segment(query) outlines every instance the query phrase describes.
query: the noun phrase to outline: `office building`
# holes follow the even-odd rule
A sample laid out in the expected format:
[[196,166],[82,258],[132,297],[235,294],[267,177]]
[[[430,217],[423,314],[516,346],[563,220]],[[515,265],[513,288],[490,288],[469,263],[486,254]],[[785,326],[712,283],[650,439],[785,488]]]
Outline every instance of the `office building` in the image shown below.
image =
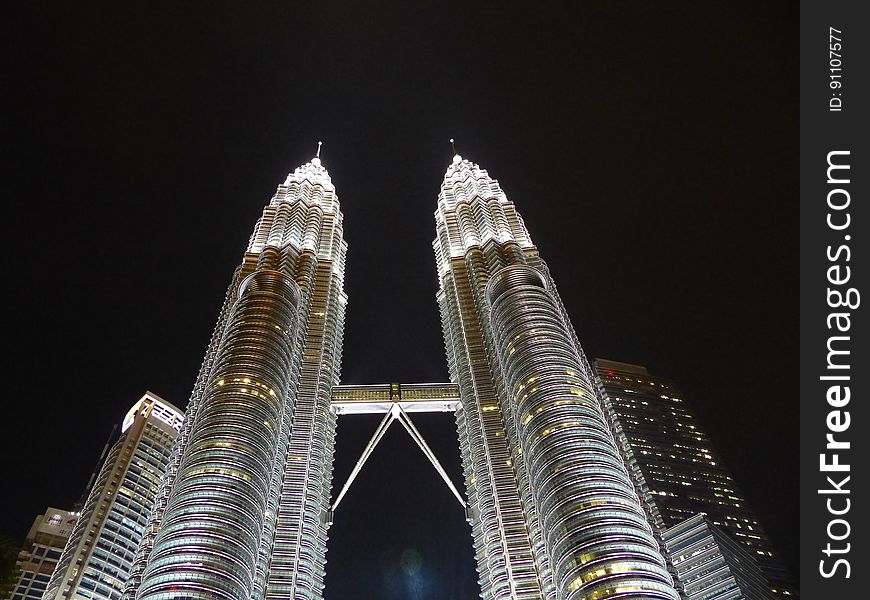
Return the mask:
[[19,552],[17,566],[20,571],[12,591],[5,600],[41,600],[52,575],[55,570],[64,548],[79,517],[78,513],[48,507],[45,513],[36,518],[27,535],[23,549]]
[[177,597],[237,600],[251,598],[289,599],[322,597],[336,421],[330,402],[332,387],[338,383],[346,297],[343,290],[346,244],[343,238],[343,219],[334,185],[318,156],[286,177],[264,209],[242,259],[231,280],[216,329],[189,402],[177,452],[173,455],[126,591],[127,597],[153,600]]
[[120,437],[113,445],[90,490],[79,518],[43,598],[47,600],[116,600],[120,598],[151,510],[160,481],[165,472],[171,450],[181,427],[183,416],[180,410],[151,392],[147,392],[128,411],[122,423]]
[[409,385],[338,387],[346,295],[342,291],[346,248],[342,233],[342,216],[333,184],[318,155],[289,175],[265,208],[227,291],[225,303],[187,410],[180,441],[172,457],[124,594],[127,599],[322,599],[327,533],[336,504],[330,504],[333,454],[337,413],[385,412],[383,429],[398,419],[427,452],[407,414],[416,410],[455,410],[467,492],[467,506],[483,599],[524,599],[593,600],[617,596],[669,600],[678,598],[665,562],[605,418],[595,386],[595,376],[584,355],[548,271],[512,203],[485,170],[456,155],[447,170],[437,201],[435,250],[439,282],[439,300],[452,383]]
[[795,594],[794,585],[781,560],[776,554],[765,531],[683,396],[669,380],[651,375],[645,367],[598,358],[595,363],[600,380],[605,409],[626,464],[656,526],[662,531],[704,512],[713,523],[746,548],[758,563],[776,593],[788,596]]
[[456,156],[448,169],[438,198],[436,251],[440,289],[438,294],[452,380],[458,383],[463,400],[457,418],[483,598],[602,598],[625,594],[649,598],[676,598],[671,579],[605,420],[596,392],[595,380],[548,271],[517,212],[494,179],[474,163]]
[[714,598],[718,600],[772,600],[773,596],[768,583],[753,557],[748,553],[746,547],[734,541],[703,514],[698,514],[664,531],[664,541],[688,600],[704,600]]

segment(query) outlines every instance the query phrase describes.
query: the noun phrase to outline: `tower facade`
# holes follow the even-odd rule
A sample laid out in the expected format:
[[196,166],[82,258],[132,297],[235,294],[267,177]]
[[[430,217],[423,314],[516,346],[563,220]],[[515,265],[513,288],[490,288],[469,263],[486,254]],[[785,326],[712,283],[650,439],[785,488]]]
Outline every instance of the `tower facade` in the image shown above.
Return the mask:
[[24,546],[18,555],[16,565],[18,572],[14,587],[2,600],[40,600],[47,589],[50,579],[57,568],[58,562],[79,517],[79,513],[49,508],[36,518],[27,535]]
[[255,227],[244,256],[231,281],[219,319],[187,409],[185,421],[160,490],[125,593],[126,598],[154,600],[171,598],[236,600],[267,597],[273,600],[322,597],[336,415],[330,406],[330,390],[338,381],[346,299],[343,286],[346,246],[342,233],[342,217],[335,189],[318,157],[291,173],[269,201]]
[[486,171],[456,155],[442,183],[435,215],[437,235],[434,243],[440,287],[438,294],[451,379],[459,385],[461,404],[456,413],[482,599],[525,598],[589,599],[622,596],[676,599],[678,595],[605,418],[595,384],[596,378],[585,357],[549,273],[514,206]]
[[651,375],[643,366],[601,359],[595,361],[607,414],[638,490],[660,530],[674,527],[701,513],[706,514],[713,523],[742,545],[760,566],[775,593],[786,596],[795,594],[794,585],[782,561],[775,552],[765,531],[682,394],[669,380]]
[[122,424],[120,437],[111,449],[84,504],[81,514],[49,583],[43,600],[116,600],[120,598],[151,510],[160,481],[165,472],[171,450],[181,428],[183,416],[180,410],[151,392],[147,392],[127,413]]
[[452,383],[420,386],[338,386],[346,296],[342,290],[346,250],[338,201],[330,177],[317,157],[288,176],[264,210],[230,286],[124,593],[127,600],[209,599],[242,600],[322,599],[327,530],[346,487],[331,506],[332,461],[337,414],[385,412],[384,428],[396,419],[406,428],[448,484],[453,487],[412,424],[408,412],[455,410],[468,499],[455,492],[471,523],[482,598],[579,600],[624,597],[675,600],[679,598],[605,417],[590,368],[546,268],[513,205],[486,171],[457,156],[447,171],[437,202],[435,251],[440,285],[438,294]]
[[725,600],[772,600],[773,596],[768,583],[754,558],[748,553],[746,547],[734,541],[702,514],[698,514],[664,531],[663,535],[668,552],[672,559],[688,600],[702,600],[710,598]]

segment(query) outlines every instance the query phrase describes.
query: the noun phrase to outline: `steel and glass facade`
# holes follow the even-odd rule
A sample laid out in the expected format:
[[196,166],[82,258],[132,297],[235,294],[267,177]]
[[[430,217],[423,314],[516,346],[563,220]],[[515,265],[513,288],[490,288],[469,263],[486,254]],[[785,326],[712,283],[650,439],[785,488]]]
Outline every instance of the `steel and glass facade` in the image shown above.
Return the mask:
[[636,486],[658,528],[662,531],[704,512],[712,522],[745,547],[762,569],[775,593],[785,596],[794,595],[794,585],[782,561],[775,552],[765,531],[682,394],[670,380],[651,375],[646,367],[597,358],[595,364],[600,380],[600,389],[606,413]]
[[44,595],[44,600],[119,600],[145,529],[160,481],[166,470],[170,452],[182,426],[183,416],[179,409],[148,391],[127,413],[122,424],[120,437],[112,447],[87,497],[79,519]]
[[678,594],[605,417],[594,378],[548,271],[515,209],[494,179],[478,166],[457,156],[447,171],[438,196],[435,249],[440,289],[438,294],[452,383],[338,387],[346,297],[342,288],[346,251],[336,190],[318,157],[294,171],[277,190],[255,228],[242,263],[235,272],[125,590],[125,600],[216,599],[322,599],[327,532],[335,505],[330,504],[333,450],[338,413],[382,412],[417,435],[405,411],[455,411],[468,499],[454,490],[470,521],[483,599],[590,600],[619,597],[677,600]]
[[773,596],[766,579],[754,559],[747,551],[746,547],[735,542],[703,514],[698,514],[667,529],[663,534],[665,543],[685,592],[687,600],[773,600]]
[[318,157],[292,172],[272,197],[255,227],[243,259],[232,280],[185,417],[185,423],[164,478],[125,593],[127,599],[167,600],[171,598],[237,600],[251,598],[290,599],[322,597],[336,416],[330,405],[331,388],[338,383],[346,297],[342,288],[347,247],[342,235],[342,217],[334,186]]
[[437,202],[435,249],[440,287],[438,294],[451,378],[459,387],[461,399],[457,420],[482,599],[521,598],[591,599],[618,597],[677,599],[678,595],[603,412],[593,372],[586,359],[548,271],[517,212],[496,181],[477,165],[456,155],[446,173]]

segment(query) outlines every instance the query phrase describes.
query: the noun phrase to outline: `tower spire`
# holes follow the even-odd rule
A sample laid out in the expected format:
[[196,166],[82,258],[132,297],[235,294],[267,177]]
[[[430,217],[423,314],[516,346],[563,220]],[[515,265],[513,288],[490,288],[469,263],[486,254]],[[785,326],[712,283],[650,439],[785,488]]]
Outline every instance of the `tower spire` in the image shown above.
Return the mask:
[[312,164],[318,167],[322,166],[321,165],[320,153],[321,151],[322,141],[318,141],[317,146],[317,148],[315,156],[311,161]]
[[450,141],[454,156],[453,157],[453,163],[457,165],[460,161],[461,163],[462,158],[458,153],[456,150],[454,138],[450,138],[449,142]]

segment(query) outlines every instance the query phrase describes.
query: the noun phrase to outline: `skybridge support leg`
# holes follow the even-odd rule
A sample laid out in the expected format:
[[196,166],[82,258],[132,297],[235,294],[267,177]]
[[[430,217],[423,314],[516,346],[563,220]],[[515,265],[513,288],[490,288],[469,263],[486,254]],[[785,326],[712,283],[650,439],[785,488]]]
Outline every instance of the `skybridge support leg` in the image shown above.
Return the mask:
[[463,508],[466,509],[466,503],[430,448],[407,414],[398,403],[394,403],[389,411],[385,415],[361,455],[328,514],[331,521],[335,511],[345,496],[351,485],[374,450],[392,423],[398,420],[427,458]]

